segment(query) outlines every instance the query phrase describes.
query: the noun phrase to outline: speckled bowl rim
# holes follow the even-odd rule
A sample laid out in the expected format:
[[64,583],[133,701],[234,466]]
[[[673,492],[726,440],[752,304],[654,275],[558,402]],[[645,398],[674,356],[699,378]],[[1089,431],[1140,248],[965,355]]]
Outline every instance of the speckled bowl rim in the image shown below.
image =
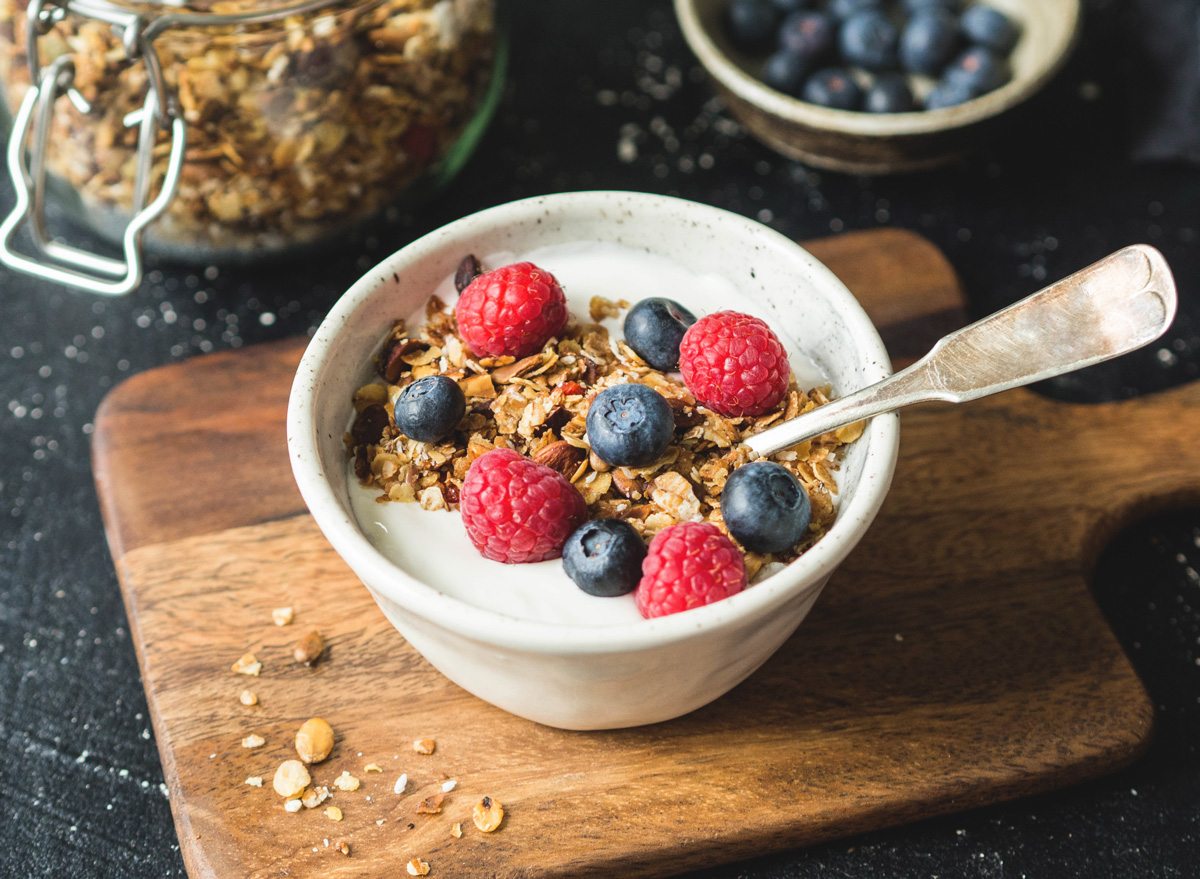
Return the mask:
[[884,378],[890,370],[888,354],[879,334],[857,300],[831,272],[790,239],[748,218],[708,206],[671,197],[634,192],[594,191],[541,196],[489,208],[446,225],[409,244],[371,269],[335,303],[304,352],[290,395],[287,417],[287,440],[294,476],[303,498],[322,533],[369,587],[416,615],[478,642],[521,651],[572,655],[622,652],[654,648],[731,626],[820,586],[863,536],[884,501],[894,471],[899,441],[898,417],[893,413],[871,419],[862,437],[869,445],[856,491],[822,539],[786,569],[762,583],[714,604],[661,618],[601,627],[554,624],[520,619],[468,604],[415,578],[376,549],[337,500],[336,494],[321,468],[314,412],[318,393],[343,393],[347,402],[355,388],[334,388],[322,381],[342,329],[373,297],[392,294],[384,280],[452,244],[464,253],[472,251],[471,240],[483,230],[542,219],[548,211],[591,215],[622,210],[655,211],[677,218],[682,213],[699,222],[742,224],[762,242],[762,253],[807,264],[814,280],[836,299],[846,330],[860,345],[860,362],[869,383]]
[[1021,78],[1016,78],[995,91],[954,107],[903,113],[877,114],[840,110],[813,105],[773,90],[744,71],[727,56],[702,25],[696,10],[696,0],[674,0],[675,11],[686,41],[709,74],[738,98],[778,118],[813,129],[867,137],[891,138],[929,134],[963,128],[996,116],[1023,102],[1041,89],[1066,62],[1078,38],[1082,0],[1042,0],[1069,3],[1071,18],[1054,51],[1039,59],[1038,66]]

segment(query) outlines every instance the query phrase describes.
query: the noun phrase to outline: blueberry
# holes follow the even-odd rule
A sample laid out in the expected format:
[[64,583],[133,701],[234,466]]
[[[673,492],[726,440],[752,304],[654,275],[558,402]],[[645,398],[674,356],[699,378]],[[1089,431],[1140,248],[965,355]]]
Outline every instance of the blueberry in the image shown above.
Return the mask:
[[673,435],[675,423],[672,409],[663,396],[648,386],[636,383],[629,383],[609,387],[596,396],[589,409],[586,420],[587,437],[593,452],[609,465],[640,467],[649,465],[664,455]]
[[976,97],[965,83],[946,81],[945,80],[936,84],[926,97],[925,102],[925,110],[932,110],[941,109],[961,105]]
[[798,478],[782,466],[773,462],[759,461],[737,468],[729,477],[721,494],[720,504],[723,520],[730,533],[751,551],[764,553],[781,552],[791,548],[804,537],[811,519],[811,501]]
[[802,92],[802,99],[810,103],[835,109],[848,110],[858,110],[862,99],[862,91],[845,70],[834,68],[826,68],[815,73],[807,80]]
[[882,0],[830,0],[827,8],[829,13],[836,18],[844,20],[860,12],[870,10],[880,10],[883,6]]
[[952,13],[956,13],[962,9],[963,4],[963,0],[903,0],[903,6],[905,11],[911,14],[920,10],[933,8],[942,9]]
[[835,20],[825,13],[801,11],[788,16],[780,26],[778,37],[780,48],[799,55],[810,63],[820,59],[833,49],[837,32]]
[[897,29],[883,12],[878,10],[868,10],[854,15],[844,21],[839,31],[838,42],[843,61],[872,70],[883,70],[893,67],[896,63],[897,46],[899,35]]
[[562,555],[565,572],[583,591],[591,595],[609,597],[627,594],[636,587],[641,577],[641,565],[647,553],[646,546],[634,528],[626,521],[615,519],[595,519],[587,522],[573,532],[564,545]]
[[780,14],[786,15],[801,10],[809,8],[813,5],[813,0],[771,0],[771,3]]
[[405,436],[420,442],[437,443],[449,437],[465,415],[466,404],[464,393],[455,381],[445,376],[435,375],[419,379],[404,388],[396,400],[393,413],[396,425]]
[[916,11],[902,30],[899,43],[899,58],[902,66],[907,71],[932,75],[938,74],[951,58],[958,44],[959,38],[958,22],[952,14],[945,10],[933,7]]
[[1020,32],[1019,26],[1008,16],[995,8],[980,5],[971,7],[961,16],[960,25],[962,32],[973,42],[991,49],[1000,54],[1007,54],[1016,45]]
[[943,74],[944,81],[951,82],[965,87],[970,90],[972,98],[996,89],[1008,82],[1010,75],[1007,63],[985,47],[977,46],[964,52],[946,68]]
[[864,111],[872,113],[896,113],[909,112],[915,109],[914,97],[905,77],[897,73],[886,73],[880,75],[866,92],[863,105]]
[[[684,334],[697,319],[692,313],[677,302],[666,298],[652,297],[640,301],[629,310],[624,321],[623,331],[627,344],[653,368],[666,372],[678,370],[679,362],[679,347]],[[768,59],[763,71],[764,82],[776,89],[790,93],[792,89],[782,87],[792,72],[786,68],[790,61],[776,62],[777,55]],[[802,66],[796,76],[794,88],[798,88],[804,71]],[[772,71],[773,64],[784,64],[786,69]],[[771,80],[778,75],[779,84]]]
[[[808,64],[802,56],[786,50],[780,50],[772,55],[764,62],[761,74],[761,78],[764,84],[780,92],[794,96],[798,95],[808,69]],[[675,365],[668,367],[655,367],[668,371],[676,369],[678,361],[678,349],[676,345]],[[637,347],[630,345],[637,351]]]
[[770,0],[731,0],[726,12],[726,24],[731,41],[740,49],[751,52],[759,51],[768,47],[775,34],[778,18],[777,12]]

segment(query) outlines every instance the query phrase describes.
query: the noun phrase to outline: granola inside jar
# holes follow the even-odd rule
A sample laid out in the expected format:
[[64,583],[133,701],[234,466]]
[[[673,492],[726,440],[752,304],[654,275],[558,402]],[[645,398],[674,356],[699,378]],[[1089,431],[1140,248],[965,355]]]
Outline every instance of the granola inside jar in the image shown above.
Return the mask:
[[[138,175],[139,116],[159,66],[165,117],[183,120],[187,140],[175,195],[146,230],[146,244],[153,252],[190,261],[244,261],[329,239],[387,206],[434,189],[457,171],[478,139],[498,95],[499,69],[491,0],[338,0],[302,3],[292,0],[194,0],[185,6],[100,0],[54,0],[33,4],[45,31],[36,40],[41,71],[65,54],[72,57],[70,85],[53,102],[44,161],[52,182],[64,183],[74,211],[105,237],[119,241],[130,219]],[[9,110],[15,114],[30,87],[27,41],[29,0],[0,0],[0,73]],[[155,194],[167,174],[173,129],[165,122],[154,137],[148,189]]]

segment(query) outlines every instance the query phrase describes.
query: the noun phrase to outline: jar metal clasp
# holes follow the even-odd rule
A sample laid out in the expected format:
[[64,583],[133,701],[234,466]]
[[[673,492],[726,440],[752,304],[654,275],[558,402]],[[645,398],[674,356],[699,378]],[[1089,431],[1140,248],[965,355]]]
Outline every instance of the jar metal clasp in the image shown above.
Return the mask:
[[[137,287],[142,275],[140,240],[145,227],[162,213],[176,193],[186,148],[186,126],[183,118],[169,106],[159,60],[138,15],[103,2],[84,0],[29,0],[28,53],[31,85],[16,115],[7,151],[7,164],[16,194],[16,205],[0,226],[0,262],[15,270],[103,295],[124,295]],[[134,195],[130,220],[122,235],[124,259],[114,259],[51,240],[45,225],[46,158],[55,101],[64,93],[82,114],[91,111],[87,101],[74,86],[74,65],[70,55],[62,55],[42,70],[38,59],[37,40],[69,11],[105,21],[120,31],[129,58],[140,57],[149,69],[149,87],[142,107],[124,117],[126,127],[139,126]],[[171,147],[161,187],[155,199],[149,200],[154,149],[159,129],[170,127]],[[13,236],[26,219],[37,254],[28,257],[13,249]]]

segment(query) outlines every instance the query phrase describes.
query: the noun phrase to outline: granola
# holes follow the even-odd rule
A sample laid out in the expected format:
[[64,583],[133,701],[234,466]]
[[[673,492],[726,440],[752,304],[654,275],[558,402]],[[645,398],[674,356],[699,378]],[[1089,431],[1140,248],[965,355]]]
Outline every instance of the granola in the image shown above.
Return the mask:
[[[148,234],[157,243],[178,252],[194,248],[231,254],[280,249],[320,238],[386,206],[447,154],[474,115],[488,87],[493,66],[494,38],[491,0],[366,0],[331,4],[313,13],[269,24],[172,28],[154,40],[168,88],[188,126],[187,152],[178,194]],[[127,215],[135,186],[137,127],[125,126],[126,115],[141,108],[149,83],[145,64],[127,60],[119,32],[100,22],[69,13],[37,42],[43,66],[64,54],[74,55],[74,86],[92,108],[86,115],[65,98],[55,104],[47,167],[78,192],[93,224],[111,235]],[[0,73],[10,109],[15,110],[28,88],[25,2],[0,0]],[[189,5],[200,12],[235,13],[262,8],[258,0],[203,0]],[[164,174],[171,145],[164,131],[154,149],[153,190]]]
[[[425,508],[456,508],[466,471],[477,457],[496,447],[510,448],[563,473],[583,495],[591,517],[626,519],[646,540],[667,526],[685,521],[711,522],[728,534],[721,517],[720,496],[730,472],[751,459],[742,440],[829,401],[829,387],[801,390],[793,374],[785,399],[772,411],[758,417],[723,417],[702,406],[678,379],[652,368],[600,323],[571,321],[560,339],[551,339],[540,352],[518,360],[510,356],[473,358],[457,333],[453,310],[434,295],[426,305],[424,324],[412,330],[399,320],[390,332],[376,361],[381,380],[359,388],[354,396],[355,418],[345,440],[360,484],[380,491],[377,501],[419,503]],[[627,382],[641,382],[661,393],[672,407],[677,429],[665,455],[647,468],[610,467],[591,453],[584,432],[589,403],[601,389]],[[798,444],[768,457],[798,476],[812,500],[812,519],[806,537],[788,552],[774,555],[744,551],[748,578],[792,560],[818,540],[834,522],[838,453],[863,432],[861,423]],[[390,417],[389,405],[411,381],[439,373],[457,381],[467,397],[467,412],[454,436],[440,444],[419,443],[402,435]],[[618,316],[628,303],[592,300],[589,318]],[[439,498],[436,507],[426,499]]]

